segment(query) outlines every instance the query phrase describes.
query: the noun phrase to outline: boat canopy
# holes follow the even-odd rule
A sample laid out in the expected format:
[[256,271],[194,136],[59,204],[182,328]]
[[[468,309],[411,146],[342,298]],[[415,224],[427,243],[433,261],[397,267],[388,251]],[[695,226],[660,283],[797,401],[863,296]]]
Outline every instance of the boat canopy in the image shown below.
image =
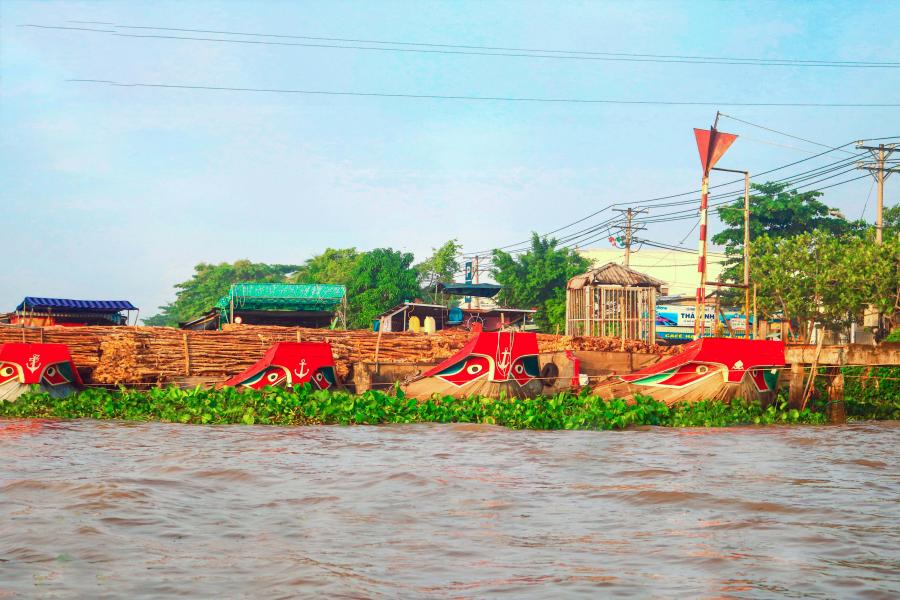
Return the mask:
[[450,295],[490,298],[495,296],[501,290],[501,286],[497,284],[485,283],[439,283],[437,287],[438,291],[442,291]]
[[126,310],[139,310],[128,300],[82,300],[38,297],[25,297],[23,301],[16,307],[16,311],[30,311],[35,310],[39,311],[58,310],[85,312],[110,313]]
[[344,285],[320,284],[249,283],[248,283],[232,284],[228,294],[220,299],[215,306],[222,311],[228,311],[233,304],[234,310],[270,310],[293,311],[327,311],[336,310],[343,302],[347,291]]

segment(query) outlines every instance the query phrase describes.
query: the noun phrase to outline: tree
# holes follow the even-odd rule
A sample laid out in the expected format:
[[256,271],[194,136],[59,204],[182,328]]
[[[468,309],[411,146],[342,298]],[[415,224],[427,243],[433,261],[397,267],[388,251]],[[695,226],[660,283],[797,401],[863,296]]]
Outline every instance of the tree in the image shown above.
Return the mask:
[[421,296],[431,303],[438,303],[439,299],[435,289],[436,284],[443,282],[452,282],[456,274],[460,269],[459,256],[462,246],[454,239],[448,241],[439,248],[433,248],[433,253],[431,257],[415,266],[422,289]]
[[178,290],[174,301],[162,307],[157,315],[144,319],[144,324],[159,326],[177,326],[179,322],[187,321],[208,311],[219,299],[227,294],[231,285],[240,282],[284,282],[286,276],[299,268],[295,265],[253,263],[246,259],[230,263],[221,263],[217,265],[204,263],[196,265],[191,279],[173,286]]
[[[750,188],[758,193],[750,194],[750,237],[752,241],[765,235],[774,239],[791,237],[819,229],[833,235],[842,235],[850,233],[861,233],[865,228],[865,223],[861,221],[850,222],[819,200],[824,194],[818,191],[799,192],[789,189],[786,183],[767,182],[763,184],[752,184]],[[727,258],[722,277],[724,281],[743,282],[744,198],[740,197],[732,203],[718,208],[717,213],[726,228],[711,237],[711,242],[724,246]]]
[[313,283],[347,285],[352,273],[363,254],[352,248],[335,249],[327,248],[324,252],[309,259],[289,278],[292,283]]
[[896,311],[896,303],[900,289],[900,243],[896,239],[886,240],[884,245],[875,245],[873,233],[869,232],[864,236],[849,234],[838,236],[822,229],[785,238],[762,236],[751,243],[751,260],[755,283],[759,286],[759,308],[764,316],[779,315],[799,322],[801,334],[806,332],[809,321],[817,321],[832,326],[846,326],[852,321],[860,321],[863,311],[871,304],[889,317]]
[[557,240],[548,238],[542,238],[533,232],[530,249],[516,258],[500,250],[494,250],[492,274],[502,288],[497,300],[507,305],[522,308],[537,307],[536,323],[542,330],[550,332],[565,325],[566,285],[570,278],[587,270],[591,262],[570,249],[557,247]]
[[900,204],[898,204],[893,206],[884,208],[883,215],[883,239],[887,239],[889,237],[897,238],[900,233]]
[[351,328],[369,328],[376,317],[383,312],[405,301],[414,299],[420,294],[417,271],[411,268],[414,256],[410,253],[404,253],[389,248],[373,250],[362,255],[354,267],[347,285],[349,308],[348,322]]

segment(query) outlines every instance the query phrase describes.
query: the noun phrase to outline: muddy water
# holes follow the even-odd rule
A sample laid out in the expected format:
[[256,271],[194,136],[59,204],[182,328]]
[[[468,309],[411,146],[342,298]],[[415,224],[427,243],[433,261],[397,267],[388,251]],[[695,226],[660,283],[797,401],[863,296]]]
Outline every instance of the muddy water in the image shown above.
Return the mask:
[[439,425],[298,428],[185,426],[151,423],[0,421],[0,598],[339,597],[730,597],[895,598],[900,590],[900,423],[866,424],[839,427],[694,430],[651,429],[622,432],[520,432],[491,427]]

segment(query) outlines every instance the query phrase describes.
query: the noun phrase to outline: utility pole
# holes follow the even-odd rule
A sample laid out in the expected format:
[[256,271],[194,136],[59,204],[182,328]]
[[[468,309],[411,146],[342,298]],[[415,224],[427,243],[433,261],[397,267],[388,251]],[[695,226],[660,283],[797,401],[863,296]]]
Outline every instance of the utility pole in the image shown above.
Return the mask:
[[635,209],[630,208],[626,209],[612,209],[617,212],[625,213],[626,223],[625,244],[625,267],[630,268],[630,262],[631,248],[633,236],[633,231],[644,229],[644,227],[633,228],[632,223],[633,219],[636,215],[648,212],[648,209]]
[[[897,149],[897,144],[880,144],[876,146],[867,146],[861,140],[856,144],[856,149],[867,150],[875,160],[875,164],[858,163],[856,168],[867,170],[875,177],[878,187],[875,243],[879,245],[883,244],[883,221],[884,199],[884,182],[891,173],[899,171],[900,167],[885,168],[885,160]],[[877,315],[879,330],[882,326],[882,315],[879,311]]]
[[897,148],[898,144],[880,144],[877,146],[870,146],[864,145],[863,140],[857,143],[856,148],[869,151],[876,162],[873,164],[858,163],[856,168],[867,170],[871,172],[875,178],[878,185],[878,192],[876,226],[876,244],[883,244],[883,239],[884,182],[891,173],[900,171],[900,167],[895,167],[885,168],[885,161]]
[[739,173],[744,174],[744,208],[743,212],[744,220],[744,233],[743,256],[744,260],[743,269],[743,284],[745,292],[745,307],[744,314],[746,323],[745,326],[745,338],[749,338],[750,334],[749,324],[750,320],[750,209],[750,178],[749,171],[729,169],[717,167],[713,167],[711,170]]

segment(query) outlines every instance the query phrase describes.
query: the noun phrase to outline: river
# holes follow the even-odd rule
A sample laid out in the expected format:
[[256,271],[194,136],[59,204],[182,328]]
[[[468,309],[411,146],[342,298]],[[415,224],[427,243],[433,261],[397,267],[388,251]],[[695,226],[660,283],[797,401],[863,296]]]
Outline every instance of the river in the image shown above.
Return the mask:
[[643,429],[620,432],[513,431],[491,426],[437,425],[331,427],[199,426],[89,421],[0,420],[0,598],[260,598],[702,597],[709,598],[897,598],[900,587],[900,423],[869,423],[841,426],[708,429]]

